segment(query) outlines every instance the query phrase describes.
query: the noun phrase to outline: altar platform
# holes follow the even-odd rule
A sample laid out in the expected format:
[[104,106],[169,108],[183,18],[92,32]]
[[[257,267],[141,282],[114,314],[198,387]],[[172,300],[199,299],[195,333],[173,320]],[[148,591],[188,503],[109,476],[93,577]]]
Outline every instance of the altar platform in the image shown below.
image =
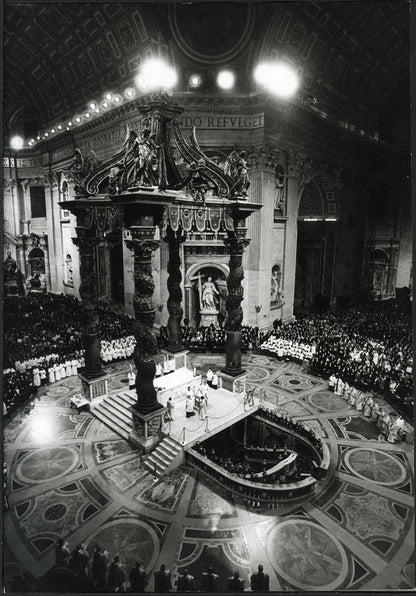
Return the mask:
[[[181,444],[185,450],[197,443],[221,431],[258,410],[260,400],[254,397],[254,405],[249,407],[244,405],[243,395],[239,394],[235,394],[223,389],[215,390],[208,387],[208,397],[207,420],[200,420],[198,411],[195,408],[195,415],[186,419],[185,404],[185,397],[174,400],[175,408],[173,414],[173,420],[166,424],[163,430],[165,434],[175,441]],[[128,390],[123,393],[133,399],[135,399],[135,390]]]
[[157,399],[164,407],[169,397],[172,397],[172,399],[176,404],[182,401],[185,403],[187,387],[192,387],[199,386],[201,382],[201,375],[194,376],[192,371],[185,367],[183,367],[170,373],[156,378],[153,383],[157,393]]

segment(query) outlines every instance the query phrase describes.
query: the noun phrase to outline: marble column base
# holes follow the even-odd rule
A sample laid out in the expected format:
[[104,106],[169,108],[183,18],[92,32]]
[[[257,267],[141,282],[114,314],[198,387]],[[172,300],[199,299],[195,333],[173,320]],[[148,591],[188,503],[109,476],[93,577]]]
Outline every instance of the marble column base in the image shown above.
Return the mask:
[[220,383],[221,388],[234,393],[240,393],[246,390],[246,381],[248,374],[246,371],[243,371],[239,374],[235,375],[231,375],[223,371],[219,371],[218,376]]
[[161,349],[161,353],[169,357],[170,358],[174,358],[175,362],[175,370],[182,368],[187,368],[187,355],[189,351],[182,348],[178,351],[174,351],[169,347],[166,349]]
[[83,372],[79,375],[81,380],[84,396],[89,402],[93,406],[99,404],[108,394],[108,376],[105,372],[99,376],[96,376],[92,378],[89,377]]
[[133,426],[129,439],[133,443],[146,453],[150,451],[162,440],[164,436],[162,433],[162,424],[163,418],[166,408],[162,407],[155,411],[148,414],[144,414],[138,411],[135,406],[131,406],[130,410],[132,414]]

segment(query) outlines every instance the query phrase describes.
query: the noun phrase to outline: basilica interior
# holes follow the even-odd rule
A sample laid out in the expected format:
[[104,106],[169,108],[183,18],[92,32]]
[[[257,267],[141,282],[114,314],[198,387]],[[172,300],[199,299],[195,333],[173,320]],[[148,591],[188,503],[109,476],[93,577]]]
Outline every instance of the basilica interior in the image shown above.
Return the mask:
[[110,3],[5,3],[4,16],[3,227],[3,583],[6,593],[31,592],[69,593],[200,591],[373,591],[414,589],[414,471],[412,315],[412,239],[410,173],[410,3],[386,1],[292,2]]

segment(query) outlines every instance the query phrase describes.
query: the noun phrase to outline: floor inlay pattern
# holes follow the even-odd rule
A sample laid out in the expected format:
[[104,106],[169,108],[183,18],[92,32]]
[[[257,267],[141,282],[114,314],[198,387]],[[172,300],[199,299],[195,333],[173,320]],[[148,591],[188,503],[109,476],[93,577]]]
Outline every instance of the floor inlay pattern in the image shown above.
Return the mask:
[[[10,509],[4,515],[4,536],[5,584],[7,588],[13,576],[21,576],[25,570],[36,576],[44,574],[54,563],[54,542],[61,536],[73,547],[84,541],[91,555],[97,543],[105,547],[111,558],[118,554],[129,569],[137,559],[143,562],[149,575],[148,591],[153,591],[153,570],[163,563],[170,568],[175,581],[178,571],[186,567],[195,578],[195,587],[199,590],[201,575],[211,564],[220,577],[219,588],[224,590],[226,578],[238,570],[249,589],[249,576],[261,561],[270,576],[271,591],[397,589],[414,587],[413,531],[414,527],[412,445],[408,443],[390,444],[381,438],[375,425],[328,390],[327,381],[308,375],[299,365],[249,353],[243,355],[243,365],[248,373],[248,386],[264,393],[265,405],[284,415],[300,420],[326,442],[332,456],[327,478],[317,483],[315,496],[305,503],[284,503],[275,510],[250,509],[241,500],[190,468],[182,466],[156,481],[145,469],[139,451],[88,413],[77,414],[69,408],[70,397],[80,390],[79,379],[72,377],[42,389],[38,398],[10,421],[4,431]],[[207,354],[191,355],[189,360],[200,370],[223,368],[223,357]],[[121,362],[106,367],[113,388],[124,386],[129,363]]]

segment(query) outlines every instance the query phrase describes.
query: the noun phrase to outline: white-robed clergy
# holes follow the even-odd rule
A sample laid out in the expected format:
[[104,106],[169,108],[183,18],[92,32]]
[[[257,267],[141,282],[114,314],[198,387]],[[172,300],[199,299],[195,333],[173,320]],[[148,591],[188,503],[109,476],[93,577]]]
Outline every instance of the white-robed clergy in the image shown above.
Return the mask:
[[403,417],[399,415],[391,424],[389,428],[388,436],[387,438],[388,442],[392,443],[396,442],[399,438],[401,433],[403,432],[404,426],[404,421]]
[[39,387],[41,384],[40,376],[40,372],[38,368],[34,368],[33,371],[33,384],[37,387]]
[[51,384],[55,383],[55,372],[53,367],[50,367],[48,370],[48,382]]

